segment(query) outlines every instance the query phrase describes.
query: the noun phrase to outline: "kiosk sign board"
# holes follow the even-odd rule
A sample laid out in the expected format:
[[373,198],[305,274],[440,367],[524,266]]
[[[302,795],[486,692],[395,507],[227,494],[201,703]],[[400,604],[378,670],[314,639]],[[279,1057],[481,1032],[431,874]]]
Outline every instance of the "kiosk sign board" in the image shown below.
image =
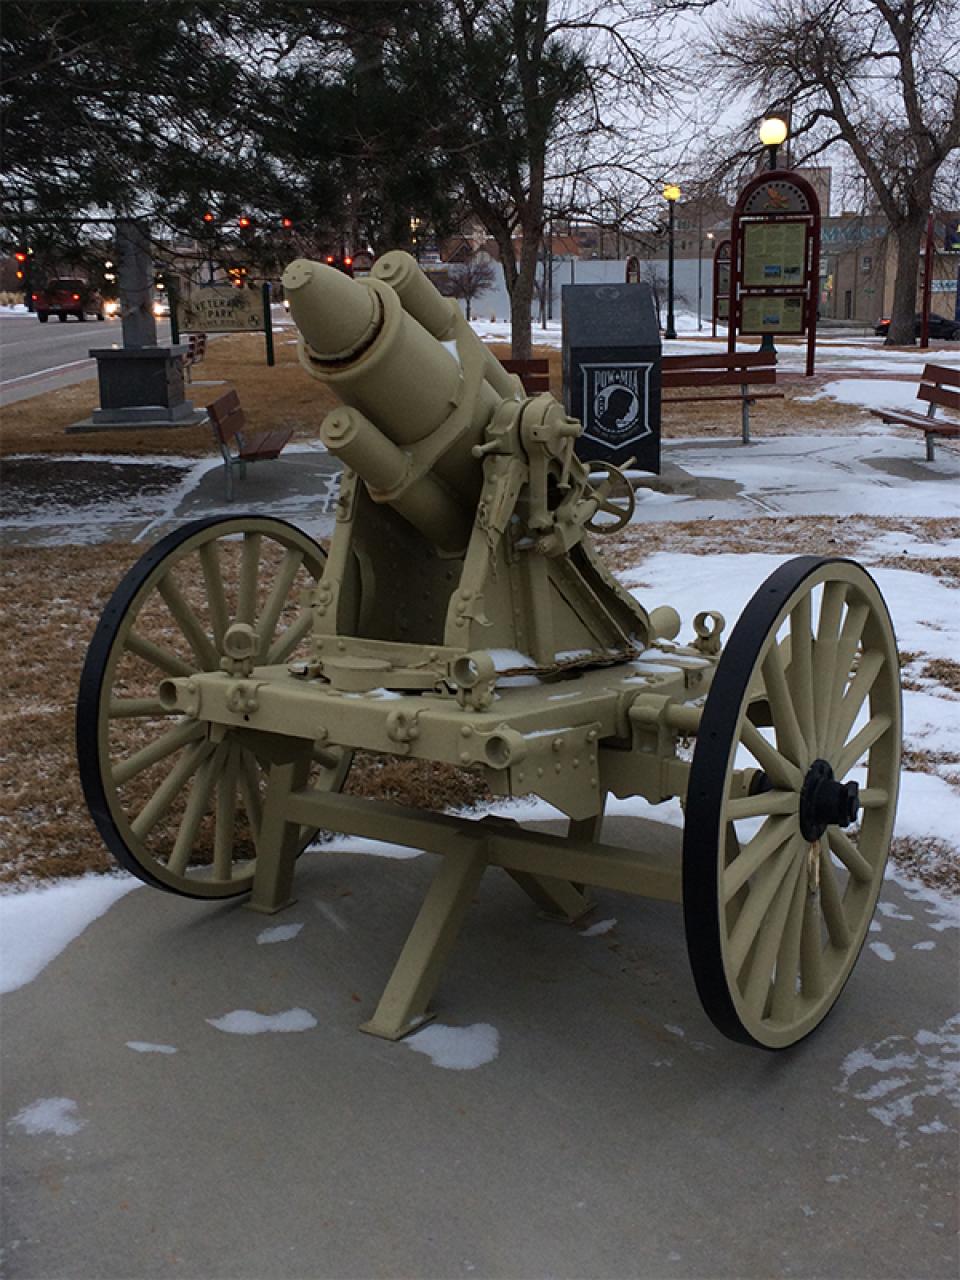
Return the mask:
[[717,321],[726,323],[729,318],[729,304],[731,257],[731,240],[723,240],[718,243],[714,251],[713,269],[712,337],[717,337]]
[[791,284],[796,287],[803,283],[806,262],[808,229],[803,222],[754,222],[746,225],[743,234],[744,255],[743,259],[742,284],[747,287],[766,287]]
[[817,194],[806,179],[790,170],[771,170],[751,179],[740,194],[733,216],[728,287],[728,350],[735,352],[737,335],[807,335],[806,374],[813,373],[819,277],[820,208]]
[[586,460],[608,461],[620,465],[635,457],[635,468],[660,474],[660,385],[661,345],[651,287],[645,284],[625,285],[568,285],[562,287],[563,355],[563,380],[567,414],[582,421],[583,433],[576,442],[577,455]]

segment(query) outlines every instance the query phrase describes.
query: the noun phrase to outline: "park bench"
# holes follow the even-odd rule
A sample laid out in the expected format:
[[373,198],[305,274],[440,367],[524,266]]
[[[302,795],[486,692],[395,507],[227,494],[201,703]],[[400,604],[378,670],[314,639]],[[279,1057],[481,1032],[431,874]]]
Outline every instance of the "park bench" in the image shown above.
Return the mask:
[[278,430],[260,433],[248,433],[245,429],[245,417],[236,390],[230,390],[206,407],[214,431],[214,435],[224,460],[226,491],[226,499],[231,502],[233,494],[233,470],[237,469],[242,480],[245,476],[247,463],[276,459],[292,437],[292,430]]
[[533,395],[549,391],[549,362],[545,357],[527,360],[517,360],[507,359],[500,361],[506,371],[519,376],[526,394]]
[[960,370],[928,363],[924,368],[917,394],[918,400],[927,402],[927,410],[924,415],[906,410],[873,410],[874,415],[879,417],[886,424],[906,426],[921,430],[925,433],[927,461],[935,461],[935,437],[955,438],[960,437],[960,421],[936,417],[938,408],[960,410],[960,392],[951,388],[960,388]]
[[207,335],[203,333],[192,333],[187,336],[187,351],[181,358],[181,363],[189,381],[193,377],[190,373],[191,367],[205,359],[207,344]]
[[[686,402],[705,403],[712,401],[739,401],[741,405],[743,443],[750,443],[750,407],[759,400],[784,397],[781,391],[755,391],[756,384],[768,385],[776,383],[776,351],[755,351],[700,355],[667,355],[663,357],[661,371],[662,389],[667,390],[688,388],[708,391],[706,395],[678,395],[663,399],[663,405]],[[737,392],[710,393],[712,388],[739,387]]]

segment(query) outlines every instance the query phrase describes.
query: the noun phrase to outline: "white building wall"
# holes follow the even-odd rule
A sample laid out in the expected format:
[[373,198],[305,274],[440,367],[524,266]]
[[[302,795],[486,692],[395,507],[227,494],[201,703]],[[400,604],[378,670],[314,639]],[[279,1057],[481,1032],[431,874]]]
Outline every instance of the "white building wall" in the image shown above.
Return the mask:
[[[561,315],[561,288],[569,284],[603,284],[625,283],[627,260],[563,260],[554,262],[552,288],[552,319],[559,322]],[[675,311],[696,317],[698,308],[698,262],[694,259],[676,259],[675,264]],[[476,319],[504,322],[510,319],[509,299],[500,263],[494,262],[497,278],[496,285],[473,300],[472,313]],[[712,301],[712,262],[705,257],[700,265],[701,313],[704,324],[710,321]],[[662,294],[666,296],[667,259],[641,260],[641,280],[650,281],[650,272],[656,272],[657,278],[662,281]],[[540,319],[540,303],[536,297],[531,310],[534,324]]]

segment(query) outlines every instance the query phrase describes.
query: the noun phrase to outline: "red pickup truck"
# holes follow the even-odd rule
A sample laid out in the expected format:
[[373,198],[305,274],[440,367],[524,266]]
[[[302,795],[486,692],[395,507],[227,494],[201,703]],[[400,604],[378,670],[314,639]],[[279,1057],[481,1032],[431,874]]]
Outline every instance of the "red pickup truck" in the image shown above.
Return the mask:
[[46,323],[50,315],[56,315],[61,322],[66,322],[69,315],[74,315],[81,321],[85,320],[87,314],[93,314],[99,322],[105,319],[105,305],[102,296],[88,281],[78,278],[57,278],[49,281],[44,289],[32,295],[35,312],[40,323]]

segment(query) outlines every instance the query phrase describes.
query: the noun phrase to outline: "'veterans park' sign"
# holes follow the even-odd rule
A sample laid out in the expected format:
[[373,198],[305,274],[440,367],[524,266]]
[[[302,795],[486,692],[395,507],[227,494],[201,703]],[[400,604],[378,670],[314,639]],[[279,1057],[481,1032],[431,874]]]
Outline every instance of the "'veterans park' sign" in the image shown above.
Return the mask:
[[177,293],[175,299],[175,319],[178,333],[215,333],[264,332],[268,365],[275,364],[272,329],[270,284],[265,283],[260,287],[253,285],[200,285]]

